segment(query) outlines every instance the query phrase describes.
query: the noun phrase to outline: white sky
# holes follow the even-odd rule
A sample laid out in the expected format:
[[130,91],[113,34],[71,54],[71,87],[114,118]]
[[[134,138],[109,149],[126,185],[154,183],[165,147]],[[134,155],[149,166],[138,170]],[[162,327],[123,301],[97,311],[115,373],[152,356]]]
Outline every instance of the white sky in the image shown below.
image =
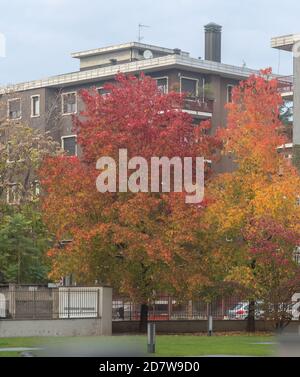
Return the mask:
[[272,66],[274,73],[285,75],[292,74],[292,58],[290,53],[281,52],[279,65],[279,52],[270,48],[270,40],[272,36],[294,33],[300,33],[300,0],[289,0],[285,3],[281,0],[109,0],[0,0],[0,32],[4,34],[7,42],[6,58],[0,58],[0,84],[20,82],[78,70],[78,61],[70,57],[71,52],[137,40],[139,22],[152,27],[143,31],[144,38],[143,42],[171,48],[177,47],[190,52],[193,57],[204,56],[204,37],[203,26],[211,21],[223,25],[223,39],[222,62],[242,66],[244,61],[248,67],[257,69]]

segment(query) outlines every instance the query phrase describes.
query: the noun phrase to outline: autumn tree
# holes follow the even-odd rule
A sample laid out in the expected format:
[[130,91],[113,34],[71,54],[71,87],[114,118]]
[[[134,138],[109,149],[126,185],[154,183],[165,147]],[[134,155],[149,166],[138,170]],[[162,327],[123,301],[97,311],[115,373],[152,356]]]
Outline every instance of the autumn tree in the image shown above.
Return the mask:
[[6,202],[7,192],[13,192],[15,198],[14,202],[21,205],[33,199],[36,189],[35,182],[37,178],[37,171],[44,156],[57,153],[59,148],[56,142],[54,142],[50,136],[38,130],[33,129],[23,123],[16,121],[5,121],[0,122],[0,198]]
[[255,305],[256,300],[263,300],[265,307],[265,315],[274,320],[279,328],[288,316],[287,310],[293,294],[300,288],[300,266],[294,261],[294,252],[300,241],[300,207],[297,201],[300,189],[300,179],[296,170],[288,165],[282,156],[277,151],[278,147],[286,142],[285,136],[280,133],[281,124],[279,113],[281,98],[277,90],[277,81],[270,78],[270,70],[261,71],[261,76],[252,76],[233,90],[233,102],[227,105],[228,113],[228,127],[219,132],[224,144],[224,154],[231,157],[236,166],[235,172],[220,174],[209,185],[209,203],[205,215],[206,226],[199,239],[202,249],[206,249],[214,269],[211,285],[219,286],[221,281],[234,286],[236,290],[249,300],[248,330],[254,331]]
[[45,282],[47,278],[47,264],[44,257],[45,251],[49,246],[49,236],[41,218],[39,203],[39,186],[37,172],[43,159],[47,155],[56,155],[59,151],[59,146],[47,134],[31,128],[19,121],[11,121],[3,118],[0,122],[0,270],[3,282],[20,283],[32,283]]
[[177,93],[161,94],[153,78],[142,76],[138,78],[131,76],[117,75],[116,83],[105,86],[110,94],[103,97],[95,91],[82,91],[81,95],[85,105],[85,110],[80,117],[74,118],[74,126],[78,136],[78,142],[83,154],[79,157],[62,157],[46,159],[40,173],[44,194],[43,208],[45,220],[51,232],[56,234],[57,241],[64,239],[72,240],[65,249],[53,248],[48,252],[52,262],[51,278],[58,279],[64,275],[72,273],[78,283],[90,284],[95,282],[109,284],[119,293],[128,296],[136,302],[142,303],[141,316],[144,321],[147,317],[148,303],[158,292],[185,294],[190,293],[192,287],[202,283],[202,274],[195,267],[195,260],[200,257],[192,246],[195,226],[202,211],[198,205],[186,205],[184,201],[185,193],[141,192],[133,193],[129,192],[99,193],[96,189],[96,179],[100,172],[96,170],[96,162],[102,155],[114,158],[119,172],[119,149],[127,149],[128,159],[141,155],[150,164],[151,157],[195,157],[203,156],[211,160],[218,145],[216,138],[206,135],[207,123],[194,127],[191,116],[182,111],[183,97]]

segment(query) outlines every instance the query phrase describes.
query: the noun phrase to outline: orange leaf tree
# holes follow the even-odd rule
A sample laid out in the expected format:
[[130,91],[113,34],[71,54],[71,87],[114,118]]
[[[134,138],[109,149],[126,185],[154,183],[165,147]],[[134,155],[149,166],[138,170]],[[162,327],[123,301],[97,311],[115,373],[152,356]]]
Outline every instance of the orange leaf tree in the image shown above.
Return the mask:
[[229,286],[234,285],[250,302],[248,328],[253,330],[255,300],[262,299],[266,306],[263,310],[281,326],[287,315],[287,303],[291,301],[291,296],[300,288],[300,268],[294,260],[294,252],[300,241],[300,209],[297,200],[300,190],[300,180],[297,171],[286,163],[282,155],[278,154],[277,148],[287,140],[278,131],[281,125],[279,118],[279,109],[281,98],[277,90],[277,81],[269,78],[270,70],[265,70],[258,76],[252,76],[235,88],[233,95],[233,103],[227,105],[228,111],[228,127],[220,132],[224,145],[224,153],[231,157],[236,166],[235,172],[218,175],[211,183],[209,189],[210,204],[207,208],[205,215],[206,228],[201,232],[200,243],[202,248],[207,251],[213,269],[211,286],[220,286],[225,281]]
[[52,278],[57,279],[61,276],[72,273],[78,283],[90,284],[95,282],[109,284],[115,288],[118,292],[146,305],[157,292],[187,294],[197,286],[202,284],[204,279],[200,269],[195,268],[201,258],[194,247],[196,226],[203,207],[184,204],[184,193],[108,193],[102,194],[96,191],[96,161],[103,156],[111,156],[118,163],[119,149],[127,149],[128,157],[141,156],[150,162],[151,157],[200,157],[213,158],[216,149],[219,145],[217,140],[206,133],[207,123],[194,127],[191,116],[182,111],[183,97],[177,93],[162,94],[158,89],[154,80],[143,75],[139,78],[118,75],[115,84],[106,85],[111,94],[104,96],[97,94],[96,90],[81,92],[85,107],[85,111],[75,119],[75,128],[78,134],[78,142],[83,154],[79,157],[65,157],[46,159],[40,173],[44,193],[43,204],[45,221],[58,240],[71,239],[71,243],[64,249],[54,248],[48,252],[52,262]]

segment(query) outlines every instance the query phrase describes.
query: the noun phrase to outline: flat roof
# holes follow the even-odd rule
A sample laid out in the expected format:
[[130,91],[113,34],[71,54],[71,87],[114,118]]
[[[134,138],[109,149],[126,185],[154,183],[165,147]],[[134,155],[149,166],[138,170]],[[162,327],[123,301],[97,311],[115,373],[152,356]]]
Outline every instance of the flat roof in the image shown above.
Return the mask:
[[287,35],[280,36],[276,37],[273,37],[271,40],[271,47],[277,49],[288,51],[292,51],[293,47],[296,42],[300,41],[300,34],[289,34]]
[[[167,54],[171,54],[174,53],[174,49],[171,49],[152,45],[135,42],[130,42],[128,43],[108,46],[101,48],[87,50],[73,53],[70,55],[74,58],[80,58],[87,57],[104,54],[111,52],[119,51],[121,50],[133,48],[145,49],[153,50],[151,51],[163,52]],[[189,53],[184,51],[180,51],[182,55],[189,56]]]
[[[192,71],[204,73],[210,73],[240,80],[246,79],[252,74],[258,74],[259,70],[250,69],[242,66],[236,66],[210,61],[192,58],[180,55],[176,55],[172,54],[156,58],[149,59],[120,64],[112,65],[94,69],[80,71],[54,76],[40,80],[25,82],[0,88],[0,94],[4,94],[10,92],[23,91],[48,87],[65,87],[74,85],[94,82],[97,80],[102,81],[102,80],[114,78],[117,73],[133,73],[147,71],[155,72],[160,70],[173,68],[186,69]],[[278,78],[278,74],[272,76]]]

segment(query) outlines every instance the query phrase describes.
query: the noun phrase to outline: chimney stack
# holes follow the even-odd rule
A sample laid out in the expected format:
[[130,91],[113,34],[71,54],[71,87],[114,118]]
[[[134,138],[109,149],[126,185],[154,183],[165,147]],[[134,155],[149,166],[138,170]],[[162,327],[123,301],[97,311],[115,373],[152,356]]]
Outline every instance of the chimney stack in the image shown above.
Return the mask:
[[205,60],[207,60],[217,62],[221,62],[221,36],[222,26],[219,25],[214,23],[210,23],[206,25],[205,26]]

